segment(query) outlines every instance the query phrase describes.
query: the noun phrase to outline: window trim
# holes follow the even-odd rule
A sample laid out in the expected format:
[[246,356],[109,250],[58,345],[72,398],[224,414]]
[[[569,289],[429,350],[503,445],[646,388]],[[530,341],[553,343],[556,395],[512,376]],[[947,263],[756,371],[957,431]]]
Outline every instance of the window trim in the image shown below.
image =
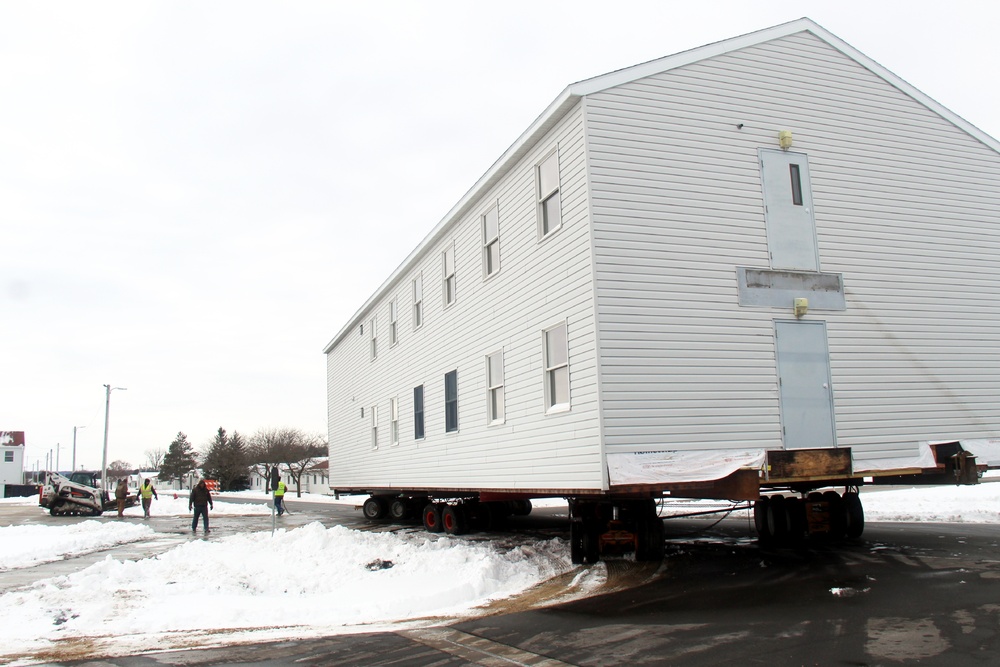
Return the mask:
[[[453,305],[457,300],[457,274],[454,242],[452,241],[445,249],[442,253],[442,271],[443,275],[442,288],[443,307],[447,308]],[[450,274],[448,268],[450,256],[451,271]]]
[[[545,415],[570,411],[572,404],[569,365],[569,341],[568,322],[565,320],[542,331],[542,340],[544,399]],[[560,328],[565,328],[565,362],[557,365],[550,365],[548,357],[548,333]],[[562,403],[555,403],[551,384],[554,372],[562,368],[566,368],[566,401]]]
[[[414,401],[413,405],[414,421],[414,441],[422,440],[426,437],[425,418],[425,399],[424,384],[414,387]],[[419,389],[419,402],[417,399],[417,392]],[[419,436],[418,433],[418,425],[419,427]],[[419,403],[419,410],[417,409]]]
[[[445,434],[458,433],[459,429],[458,398],[458,380],[457,369],[445,373],[444,402]],[[450,400],[448,394],[449,376],[453,377],[454,389],[454,397]],[[449,405],[454,404],[454,425],[449,429],[450,421]]]
[[[561,185],[561,174],[558,145],[539,159],[535,166],[535,182],[537,229],[539,241],[546,239],[562,228]],[[558,196],[559,222],[553,227],[546,231],[545,208],[545,203],[554,196]],[[556,186],[546,191],[542,191],[542,169],[551,158],[555,158],[556,174]]]
[[412,307],[413,319],[413,329],[418,330],[423,326],[424,320],[422,286],[422,273],[418,273],[412,281],[412,293],[413,303]]
[[[499,201],[494,201],[480,216],[480,224],[482,235],[483,259],[483,272],[484,280],[488,279],[498,274],[501,270],[500,251],[500,244]],[[488,236],[487,219],[492,213],[496,218],[496,230],[493,236]],[[496,246],[496,267],[491,271],[491,255],[490,251],[493,246]]]
[[370,330],[370,346],[369,344],[370,352],[370,360],[373,361],[377,359],[378,353],[377,324],[377,316],[373,315],[369,322]]
[[372,450],[379,450],[378,437],[378,405],[373,405],[370,409],[371,417],[370,426]]
[[[487,425],[490,426],[503,424],[505,421],[505,409],[504,354],[502,349],[486,355],[486,380],[487,390],[486,394],[487,408]],[[492,374],[492,360],[499,354],[500,370],[500,383],[495,383]],[[494,411],[494,393],[499,389],[499,417]]]
[[397,298],[393,298],[390,302],[389,306],[390,312],[389,335],[390,349],[398,344],[398,309]]
[[389,411],[390,421],[390,429],[389,433],[390,437],[390,446],[395,446],[399,445],[399,406],[398,397],[392,397],[390,400],[390,407]]

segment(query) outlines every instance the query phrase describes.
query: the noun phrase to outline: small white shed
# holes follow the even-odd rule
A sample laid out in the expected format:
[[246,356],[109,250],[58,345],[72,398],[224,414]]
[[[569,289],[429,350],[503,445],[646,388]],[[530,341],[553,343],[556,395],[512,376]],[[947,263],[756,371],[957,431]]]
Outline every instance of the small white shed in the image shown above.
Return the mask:
[[24,475],[24,451],[25,447],[24,432],[20,431],[0,431],[0,493],[6,485],[21,485],[25,484]]

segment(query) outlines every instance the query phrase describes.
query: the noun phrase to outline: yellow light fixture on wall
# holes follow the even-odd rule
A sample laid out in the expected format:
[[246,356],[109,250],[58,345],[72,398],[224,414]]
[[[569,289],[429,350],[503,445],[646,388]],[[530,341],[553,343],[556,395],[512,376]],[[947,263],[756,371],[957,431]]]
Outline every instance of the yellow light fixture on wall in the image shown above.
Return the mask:
[[779,145],[782,150],[787,150],[792,147],[793,143],[793,138],[791,130],[780,130],[779,133]]
[[793,304],[794,308],[794,314],[796,318],[800,318],[804,316],[808,311],[808,298],[794,298]]

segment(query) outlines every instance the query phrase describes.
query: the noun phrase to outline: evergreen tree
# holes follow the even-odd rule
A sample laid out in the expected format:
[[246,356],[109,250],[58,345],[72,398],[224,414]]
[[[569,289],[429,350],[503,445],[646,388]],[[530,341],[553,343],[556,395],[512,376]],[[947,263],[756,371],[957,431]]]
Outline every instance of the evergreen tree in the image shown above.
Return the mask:
[[203,470],[206,476],[218,480],[220,490],[240,490],[248,487],[249,481],[249,471],[247,447],[243,438],[238,432],[234,432],[232,437],[227,436],[225,429],[220,427],[216,435],[210,443],[203,462]]
[[197,457],[192,445],[188,442],[187,437],[183,432],[178,432],[176,438],[171,442],[160,467],[160,478],[166,480],[180,479],[198,466]]

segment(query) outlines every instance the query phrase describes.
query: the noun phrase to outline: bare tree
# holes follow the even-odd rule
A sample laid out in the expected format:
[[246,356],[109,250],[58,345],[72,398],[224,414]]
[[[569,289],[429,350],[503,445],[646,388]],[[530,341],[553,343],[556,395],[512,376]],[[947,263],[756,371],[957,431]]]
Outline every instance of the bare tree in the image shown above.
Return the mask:
[[284,458],[282,462],[286,467],[296,486],[296,496],[301,498],[301,481],[302,475],[322,458],[328,455],[327,440],[321,435],[309,435],[299,432],[299,438],[295,445],[284,451]]
[[250,438],[251,467],[266,480],[265,491],[270,491],[271,474],[274,469],[284,470],[296,484],[297,497],[301,497],[301,478],[304,472],[315,464],[318,459],[327,455],[326,443],[324,437],[317,435],[308,435],[298,429],[288,428],[271,428],[260,430]]
[[265,428],[258,431],[250,437],[248,449],[251,470],[265,479],[265,492],[270,492],[272,471],[278,468],[284,459],[283,451],[293,444],[298,436],[298,432],[293,429],[283,428]]
[[166,452],[166,450],[162,448],[156,448],[145,451],[146,461],[146,470],[153,471],[159,471],[162,465]]

